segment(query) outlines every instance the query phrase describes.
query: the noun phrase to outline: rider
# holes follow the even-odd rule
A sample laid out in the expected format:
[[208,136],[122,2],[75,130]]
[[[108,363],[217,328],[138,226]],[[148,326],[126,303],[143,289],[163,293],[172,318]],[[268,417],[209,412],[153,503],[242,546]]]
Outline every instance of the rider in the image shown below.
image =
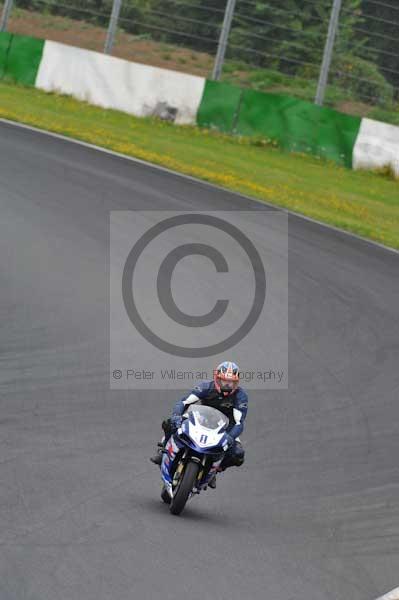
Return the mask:
[[[158,451],[150,460],[160,466],[162,459],[162,454],[167,441],[170,437],[181,426],[183,413],[190,404],[198,403],[218,409],[228,417],[229,423],[226,434],[228,439],[229,447],[220,466],[221,471],[232,466],[241,466],[244,461],[244,451],[238,436],[242,433],[244,421],[247,415],[248,399],[247,393],[239,386],[240,375],[238,366],[234,362],[226,361],[217,366],[214,372],[214,380],[203,382],[194,388],[191,393],[176,403],[171,417],[161,424],[165,434],[163,441],[158,444]],[[216,484],[215,477],[209,485],[214,488]]]

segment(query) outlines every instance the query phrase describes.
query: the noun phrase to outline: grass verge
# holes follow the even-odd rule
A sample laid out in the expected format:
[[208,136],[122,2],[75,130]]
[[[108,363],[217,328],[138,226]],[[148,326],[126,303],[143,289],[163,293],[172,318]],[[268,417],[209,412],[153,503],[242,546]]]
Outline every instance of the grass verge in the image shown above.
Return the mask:
[[0,117],[21,122],[88,142],[173,169],[300,213],[399,249],[399,183],[387,177],[370,172],[354,172],[309,156],[288,154],[272,147],[259,145],[259,140],[232,137],[192,127],[177,127],[169,123],[151,119],[140,119],[112,110],[104,110],[66,97],[8,84],[0,83]]

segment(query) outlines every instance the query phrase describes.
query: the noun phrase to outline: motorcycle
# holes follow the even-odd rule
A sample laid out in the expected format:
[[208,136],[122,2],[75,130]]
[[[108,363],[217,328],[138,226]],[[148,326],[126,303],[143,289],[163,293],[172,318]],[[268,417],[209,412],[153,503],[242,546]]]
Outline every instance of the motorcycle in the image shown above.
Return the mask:
[[172,514],[177,515],[181,514],[188,500],[207,488],[208,484],[218,471],[228,447],[226,432],[229,422],[228,418],[220,411],[212,407],[195,404],[190,406],[183,416],[182,426],[169,439],[165,446],[161,464],[161,476],[163,483],[161,498],[169,507]]

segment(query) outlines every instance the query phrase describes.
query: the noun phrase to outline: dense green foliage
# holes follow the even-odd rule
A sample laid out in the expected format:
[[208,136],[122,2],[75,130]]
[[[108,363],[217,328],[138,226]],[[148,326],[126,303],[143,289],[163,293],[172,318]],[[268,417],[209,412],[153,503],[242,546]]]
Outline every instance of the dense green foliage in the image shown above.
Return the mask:
[[367,27],[367,42],[363,55],[374,60],[385,77],[390,82],[397,88],[399,87],[399,3],[395,0],[376,4],[375,0],[363,0],[362,5],[363,14],[365,15],[364,20],[366,25],[373,24]]
[[[332,0],[237,0],[235,15],[229,41],[228,58],[261,68],[280,72],[285,75],[308,79],[317,79],[323,52],[331,9]],[[396,44],[399,37],[399,5],[381,0],[344,0],[340,18],[339,34],[336,41],[330,82],[346,90],[353,99],[390,108],[399,91],[399,49]],[[134,34],[172,44],[179,44],[197,50],[214,53],[227,0],[124,0],[119,24],[121,28]],[[81,0],[70,0],[68,4],[45,4],[40,0],[19,0],[18,6],[86,20],[96,24],[107,25],[113,0],[86,0],[83,6]]]

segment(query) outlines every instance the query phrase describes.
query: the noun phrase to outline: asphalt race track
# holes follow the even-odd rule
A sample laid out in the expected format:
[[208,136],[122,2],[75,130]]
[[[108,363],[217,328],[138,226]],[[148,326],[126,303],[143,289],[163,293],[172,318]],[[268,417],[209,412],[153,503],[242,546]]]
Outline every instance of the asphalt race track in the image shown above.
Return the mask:
[[248,463],[223,475],[216,489],[192,503],[181,518],[172,517],[159,499],[159,475],[148,460],[159,432],[159,423],[175,399],[176,393],[110,392],[108,380],[108,211],[141,208],[192,210],[260,209],[260,205],[222,190],[88,148],[2,123],[0,127],[1,392],[0,415],[0,600],[372,600],[398,585],[399,559],[399,255],[294,216],[290,217],[289,332],[290,390],[252,394],[245,436]]

